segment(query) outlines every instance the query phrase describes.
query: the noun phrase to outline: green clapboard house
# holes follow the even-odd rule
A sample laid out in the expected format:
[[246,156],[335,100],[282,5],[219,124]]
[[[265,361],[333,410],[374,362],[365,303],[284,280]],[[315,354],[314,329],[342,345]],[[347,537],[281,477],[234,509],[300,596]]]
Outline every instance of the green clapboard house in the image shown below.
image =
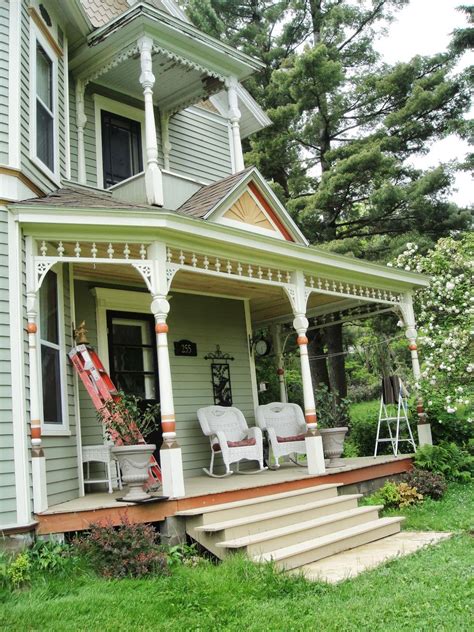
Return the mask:
[[[361,314],[386,309],[399,310],[405,322],[416,376],[419,371],[411,293],[429,282],[418,275],[335,255],[312,247],[255,166],[244,164],[241,141],[272,123],[243,86],[247,77],[262,70],[262,63],[197,30],[173,0],[0,0],[0,524],[6,534],[34,528],[40,517],[57,506],[107,488],[85,485],[84,452],[105,440],[93,404],[66,355],[75,344],[75,331],[84,321],[87,337],[117,385],[143,399],[160,402],[164,439],[160,439],[164,495],[173,498],[186,497],[187,482],[200,474],[209,461],[209,441],[198,424],[196,409],[216,403],[216,384],[212,383],[211,366],[215,353],[228,354],[232,405],[241,410],[250,426],[254,424],[257,398],[255,335],[263,329],[273,332],[278,367],[281,329],[298,337],[308,434],[317,436],[317,421],[305,332],[326,316],[337,322],[358,310]],[[284,374],[280,369],[281,397],[285,399]],[[430,426],[421,425],[420,438]]]

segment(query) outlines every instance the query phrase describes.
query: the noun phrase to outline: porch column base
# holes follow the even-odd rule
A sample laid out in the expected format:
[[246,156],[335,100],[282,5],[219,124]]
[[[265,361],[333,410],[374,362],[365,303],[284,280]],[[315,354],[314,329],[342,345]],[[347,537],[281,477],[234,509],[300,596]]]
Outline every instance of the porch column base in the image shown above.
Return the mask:
[[32,474],[33,496],[33,505],[34,513],[40,513],[48,509],[46,476],[46,460],[44,455],[38,456],[33,455],[32,461]]
[[418,433],[419,445],[421,447],[425,445],[433,445],[431,427],[430,423],[425,423],[421,424],[418,424],[417,429]]
[[183,474],[182,453],[181,449],[175,442],[174,446],[168,447],[165,442],[160,451],[160,464],[162,475],[162,483],[163,495],[172,498],[185,497],[184,478]]
[[307,459],[308,474],[313,475],[318,475],[326,473],[322,439],[321,435],[308,434],[305,438],[306,453]]

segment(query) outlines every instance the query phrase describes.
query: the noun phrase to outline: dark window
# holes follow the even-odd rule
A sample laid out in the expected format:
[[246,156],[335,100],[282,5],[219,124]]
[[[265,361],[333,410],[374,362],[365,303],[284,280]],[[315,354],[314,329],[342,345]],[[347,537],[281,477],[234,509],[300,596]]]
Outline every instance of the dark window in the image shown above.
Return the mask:
[[124,180],[138,173],[143,170],[142,161],[141,130],[140,123],[108,112],[102,111],[101,119],[104,184],[105,189]]
[[41,370],[42,376],[43,411],[43,422],[49,424],[63,424],[61,388],[61,352],[59,334],[59,313],[58,276],[53,271],[49,271],[42,284],[39,297],[40,309]]
[[53,66],[52,61],[41,46],[37,43],[36,54],[36,152],[38,158],[52,171],[54,171],[54,122],[53,99]]

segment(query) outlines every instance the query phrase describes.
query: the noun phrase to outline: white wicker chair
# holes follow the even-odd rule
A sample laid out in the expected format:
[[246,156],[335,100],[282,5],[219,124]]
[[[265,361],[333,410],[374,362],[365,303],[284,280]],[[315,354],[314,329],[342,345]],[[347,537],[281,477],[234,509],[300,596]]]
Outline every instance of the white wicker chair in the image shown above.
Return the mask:
[[[238,463],[243,459],[259,461],[259,472],[265,469],[263,462],[263,446],[262,431],[257,427],[249,428],[241,411],[234,407],[209,406],[198,409],[197,414],[202,431],[210,439],[211,455],[210,470],[204,469],[205,473],[213,477],[229,476],[233,473],[230,468],[231,463]],[[227,472],[223,475],[217,475],[213,473],[215,454],[221,452]]]
[[256,420],[259,427],[267,433],[272,452],[276,462],[275,467],[280,467],[279,459],[284,456],[288,456],[294,454],[306,454],[306,447],[304,438],[307,430],[304,416],[300,407],[296,404],[275,402],[269,404],[258,406],[256,414]]

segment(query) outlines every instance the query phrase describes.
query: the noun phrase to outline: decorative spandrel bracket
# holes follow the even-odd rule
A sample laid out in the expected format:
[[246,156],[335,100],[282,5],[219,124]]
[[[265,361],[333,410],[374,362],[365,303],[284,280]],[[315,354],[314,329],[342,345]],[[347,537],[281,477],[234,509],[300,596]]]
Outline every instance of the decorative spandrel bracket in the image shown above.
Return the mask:
[[35,271],[34,290],[36,294],[39,291],[46,275],[56,262],[54,261],[39,261],[35,258]]
[[177,264],[171,263],[167,263],[166,268],[167,292],[168,290],[169,292],[174,277],[176,273],[180,270],[181,266]]
[[132,263],[132,265],[139,273],[142,277],[146,284],[147,288],[152,295],[155,293],[152,282],[152,267],[151,263],[147,262]]

